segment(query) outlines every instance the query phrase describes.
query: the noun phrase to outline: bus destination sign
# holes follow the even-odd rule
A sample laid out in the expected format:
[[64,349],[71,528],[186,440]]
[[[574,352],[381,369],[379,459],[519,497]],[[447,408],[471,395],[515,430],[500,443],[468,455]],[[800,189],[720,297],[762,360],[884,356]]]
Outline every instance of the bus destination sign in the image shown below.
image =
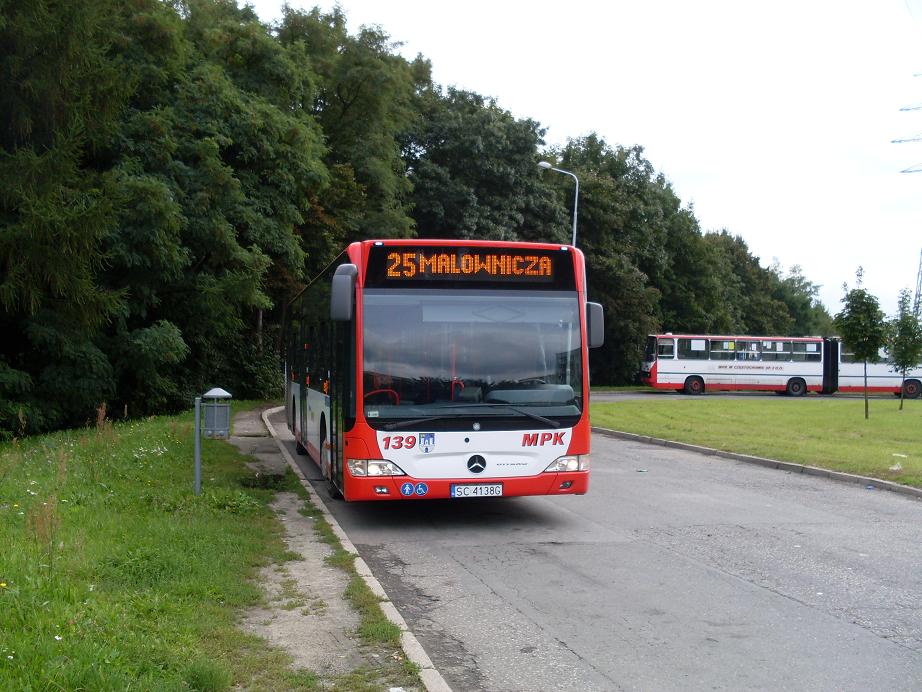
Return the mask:
[[469,248],[423,248],[409,249],[387,249],[385,281],[397,280],[402,281],[425,280],[528,282],[554,282],[554,263],[550,254],[544,252]]

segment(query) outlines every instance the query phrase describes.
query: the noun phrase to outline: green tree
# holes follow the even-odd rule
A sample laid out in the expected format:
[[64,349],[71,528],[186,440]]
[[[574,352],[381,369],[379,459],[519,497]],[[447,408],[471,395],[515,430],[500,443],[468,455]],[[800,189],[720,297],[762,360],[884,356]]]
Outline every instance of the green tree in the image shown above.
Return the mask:
[[807,279],[799,265],[793,265],[785,276],[776,262],[769,270],[780,279],[775,291],[776,298],[784,303],[793,321],[793,325],[787,336],[802,336],[817,335],[828,336],[833,334],[835,329],[831,317],[818,298],[820,287]]
[[403,137],[418,117],[417,91],[429,83],[429,65],[422,59],[409,63],[394,52],[389,37],[378,28],[362,27],[356,36],[348,33],[345,13],[338,7],[328,14],[317,8],[305,13],[286,6],[276,32],[281,45],[303,54],[309,62],[315,87],[310,100],[303,103],[322,129],[326,144],[323,160],[332,175],[330,188],[317,197],[314,222],[325,232],[334,234],[326,254],[340,250],[345,242],[372,237],[407,237],[413,234],[413,222],[409,212],[410,183],[402,156]]
[[572,203],[572,186],[569,194],[571,201],[564,206],[557,198],[552,184],[540,177],[536,156],[544,131],[533,120],[518,120],[491,100],[470,92],[450,88],[444,93],[439,89],[430,90],[421,97],[422,116],[405,144],[405,157],[413,189],[412,200],[418,235],[424,237],[567,242],[567,210]]
[[884,315],[880,309],[878,299],[862,288],[863,270],[860,266],[856,273],[856,288],[849,289],[847,284],[842,285],[845,294],[842,300],[843,308],[834,318],[834,322],[844,341],[852,350],[856,358],[864,363],[864,401],[865,419],[869,419],[869,410],[867,380],[867,362],[878,362],[879,352],[886,342],[886,327]]
[[138,77],[122,129],[112,149],[125,206],[117,232],[111,236],[109,281],[130,288],[128,307],[106,333],[106,350],[111,353],[118,378],[119,401],[137,412],[185,406],[201,390],[218,383],[240,396],[266,396],[278,356],[274,348],[281,303],[304,272],[305,254],[296,231],[312,213],[313,201],[328,181],[321,133],[311,110],[314,88],[308,59],[298,47],[283,47],[249,9],[210,0],[189,1],[184,15],[155,0],[140,0],[124,8],[122,48],[127,69]]
[[113,232],[119,210],[114,178],[108,171],[100,149],[117,127],[132,82],[123,77],[120,59],[110,51],[118,36],[109,19],[118,7],[107,0],[56,2],[49,0],[6,0],[0,4],[0,164],[0,338],[0,430],[32,431],[86,420],[114,388],[111,367],[92,339],[96,330],[122,308],[123,292],[117,287],[107,287],[101,278],[108,264],[102,243]]
[[[590,362],[596,383],[620,383],[634,381],[646,336],[657,329],[656,308],[661,293],[650,281],[650,273],[661,273],[666,263],[662,242],[675,209],[664,179],[656,175],[640,148],[611,147],[595,134],[569,142],[562,150],[548,152],[549,160],[560,163],[560,168],[574,172],[580,179],[578,245],[586,256],[589,298],[602,304],[606,314],[606,341],[602,349],[594,353]],[[568,176],[554,175],[559,199],[570,207],[572,203],[572,184]]]
[[719,233],[708,233],[705,238],[723,259],[727,272],[722,275],[726,283],[722,298],[737,321],[730,330],[737,333],[757,335],[778,335],[789,334],[793,328],[794,322],[786,304],[776,296],[780,280],[774,272],[761,266],[758,257],[753,256],[743,239],[724,230]]
[[[907,393],[906,376],[908,371],[919,366],[922,361],[922,325],[917,314],[912,311],[912,295],[908,289],[902,289],[899,294],[897,315],[888,323],[887,340],[887,350],[892,363],[893,369],[901,374],[901,385],[899,410],[903,410],[904,397]],[[918,385],[916,384],[911,395],[918,396]]]

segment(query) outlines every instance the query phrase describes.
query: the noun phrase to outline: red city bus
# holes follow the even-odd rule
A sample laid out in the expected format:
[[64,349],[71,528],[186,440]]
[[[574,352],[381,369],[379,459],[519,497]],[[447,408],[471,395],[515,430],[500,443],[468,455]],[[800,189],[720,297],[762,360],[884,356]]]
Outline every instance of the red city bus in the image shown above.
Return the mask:
[[289,304],[286,328],[286,411],[299,453],[310,455],[329,482],[331,493],[347,500],[425,499],[586,493],[589,481],[588,348],[602,345],[603,319],[600,305],[586,302],[584,256],[572,246],[511,242],[428,240],[378,240],[353,243]]

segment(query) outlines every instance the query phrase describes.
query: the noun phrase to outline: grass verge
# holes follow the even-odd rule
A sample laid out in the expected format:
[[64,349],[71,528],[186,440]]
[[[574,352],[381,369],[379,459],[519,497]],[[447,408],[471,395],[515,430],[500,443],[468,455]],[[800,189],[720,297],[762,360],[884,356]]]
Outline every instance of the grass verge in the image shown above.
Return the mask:
[[870,420],[863,418],[864,400],[809,397],[799,399],[779,398],[740,399],[700,397],[674,400],[629,400],[591,404],[592,425],[616,430],[705,446],[711,448],[815,466],[882,479],[922,488],[922,451],[919,444],[922,421],[922,402],[908,400],[900,413],[897,399],[870,399]]
[[[95,428],[68,431],[0,444],[0,689],[143,689],[176,690],[267,689],[381,689],[380,681],[412,684],[419,681],[413,668],[397,658],[329,682],[308,671],[292,670],[290,656],[236,627],[240,611],[260,604],[264,596],[256,580],[260,567],[300,558],[285,547],[282,524],[268,506],[278,490],[305,491],[290,472],[280,485],[265,487],[244,465],[245,458],[226,442],[202,440],[202,495],[193,495],[193,422],[191,412],[179,416],[153,418],[114,424],[100,416]],[[258,407],[258,402],[234,402],[234,412]]]

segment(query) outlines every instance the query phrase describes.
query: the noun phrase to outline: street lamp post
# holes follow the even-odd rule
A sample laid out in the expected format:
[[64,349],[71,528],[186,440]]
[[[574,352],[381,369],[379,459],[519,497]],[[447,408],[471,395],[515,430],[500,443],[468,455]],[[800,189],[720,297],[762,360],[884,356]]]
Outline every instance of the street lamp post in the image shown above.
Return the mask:
[[575,180],[575,188],[573,212],[572,233],[572,240],[571,245],[576,246],[577,229],[577,214],[579,187],[579,182],[577,176],[572,172],[554,167],[552,164],[546,161],[539,161],[538,166],[543,169],[547,169],[570,176]]

